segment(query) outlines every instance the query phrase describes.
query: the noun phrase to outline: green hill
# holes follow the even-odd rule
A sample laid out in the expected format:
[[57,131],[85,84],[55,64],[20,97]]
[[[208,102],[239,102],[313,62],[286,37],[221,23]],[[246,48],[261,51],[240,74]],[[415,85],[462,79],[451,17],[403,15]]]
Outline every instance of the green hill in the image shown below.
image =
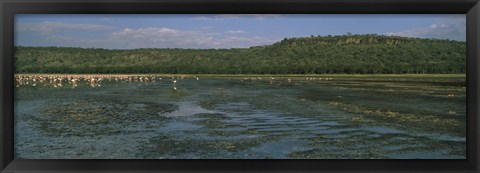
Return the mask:
[[16,47],[15,58],[15,73],[171,73],[194,74],[315,74],[336,73],[362,74],[397,73],[465,73],[466,67],[466,46],[465,42],[446,40],[411,38],[394,36],[372,35],[346,35],[344,36],[316,36],[297,38],[286,38],[279,42],[269,45],[237,49],[145,49],[123,50],[91,49],[51,47]]

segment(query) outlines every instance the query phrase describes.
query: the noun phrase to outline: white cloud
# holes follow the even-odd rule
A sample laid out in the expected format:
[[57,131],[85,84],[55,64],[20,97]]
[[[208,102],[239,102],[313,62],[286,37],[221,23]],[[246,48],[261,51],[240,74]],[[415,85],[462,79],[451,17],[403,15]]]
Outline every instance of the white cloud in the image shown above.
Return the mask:
[[267,18],[279,17],[283,15],[280,14],[220,14],[220,15],[202,16],[194,17],[190,19],[195,20],[223,20],[227,18],[251,18],[257,20],[263,20]]
[[258,36],[254,37],[227,37],[218,41],[222,45],[226,45],[226,47],[244,48],[254,46],[266,45],[271,44],[280,40],[281,39],[271,39],[263,37],[259,37]]
[[161,28],[153,27],[145,28],[134,29],[126,28],[120,31],[115,32],[111,33],[107,41],[111,42],[122,43],[128,48],[145,48],[164,47],[168,47],[172,48],[176,47],[189,48],[193,48],[197,47],[202,48],[208,47],[210,45],[215,43],[212,37],[202,32],[198,31],[185,31],[168,28],[160,27]]
[[205,30],[181,30],[163,27],[149,27],[147,28],[125,28],[111,33],[104,38],[96,39],[90,39],[80,38],[76,36],[51,36],[42,41],[42,46],[63,45],[61,46],[90,48],[92,47],[112,49],[124,49],[147,48],[247,48],[247,47],[271,44],[279,40],[253,36],[247,37],[239,37],[226,33],[219,33],[209,32]]
[[223,18],[217,17],[213,17],[199,16],[200,17],[196,17],[190,18],[193,20],[223,20]]
[[212,26],[207,26],[203,27],[195,28],[198,30],[209,30],[213,28]]
[[429,26],[418,28],[416,28],[404,31],[396,32],[389,32],[385,35],[392,35],[410,37],[430,38],[445,39],[464,41],[466,40],[466,21],[465,16],[452,16],[454,17],[442,18],[436,19],[435,23],[434,23]]
[[234,34],[242,34],[247,33],[245,31],[241,30],[230,30],[225,33]]
[[86,23],[74,23],[52,22],[43,22],[41,23],[21,23],[16,26],[19,32],[20,31],[24,31],[37,33],[42,34],[52,34],[65,31],[72,30],[78,30],[95,31],[99,30],[110,29],[111,27],[109,26],[96,24]]
[[283,16],[280,14],[223,14],[221,15],[217,15],[217,17],[226,18],[251,18],[259,20],[262,20],[266,18],[271,18]]

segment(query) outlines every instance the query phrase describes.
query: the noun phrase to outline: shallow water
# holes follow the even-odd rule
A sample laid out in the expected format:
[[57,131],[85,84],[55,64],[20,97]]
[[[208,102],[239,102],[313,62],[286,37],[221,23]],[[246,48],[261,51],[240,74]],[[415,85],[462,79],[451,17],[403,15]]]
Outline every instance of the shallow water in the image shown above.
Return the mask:
[[[306,158],[329,159],[372,159],[384,158],[397,159],[465,159],[465,88],[460,85],[441,85],[437,83],[408,83],[408,78],[397,81],[314,80],[296,78],[292,80],[283,79],[205,78],[198,80],[194,78],[166,78],[154,82],[135,82],[125,83],[104,81],[100,86],[56,87],[26,85],[17,87],[15,98],[15,157],[21,159],[204,159],[263,159]],[[435,82],[440,79],[427,79]]]

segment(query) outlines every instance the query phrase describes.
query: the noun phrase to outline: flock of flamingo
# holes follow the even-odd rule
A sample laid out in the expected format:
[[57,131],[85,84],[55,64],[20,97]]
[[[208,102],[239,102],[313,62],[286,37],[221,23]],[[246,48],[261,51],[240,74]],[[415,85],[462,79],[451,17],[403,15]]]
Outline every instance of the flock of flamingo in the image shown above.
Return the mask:
[[[50,87],[50,86],[55,88],[59,87],[68,86],[75,88],[83,84],[87,85],[93,88],[97,87],[101,87],[102,82],[106,81],[113,82],[128,83],[132,82],[149,83],[158,81],[162,80],[162,77],[154,76],[153,75],[149,76],[123,75],[15,75],[16,87],[25,86],[31,86],[35,87],[37,86]],[[164,76],[171,79],[174,86],[178,79],[182,79],[186,76]],[[194,77],[198,80],[198,77]]]
[[[186,79],[201,80],[198,76],[190,75],[167,75],[163,76],[151,75],[103,75],[100,74],[96,75],[68,75],[54,74],[50,75],[46,74],[18,74],[15,75],[16,87],[26,86],[41,87],[52,87],[56,88],[70,86],[68,87],[75,88],[83,84],[93,88],[97,87],[101,87],[102,82],[106,81],[110,82],[129,83],[133,82],[146,83],[151,83],[163,81],[172,83],[173,89],[177,90],[176,86],[177,82],[181,80]],[[299,78],[279,77],[278,78],[272,77],[264,77],[256,76],[254,77],[239,77],[240,81],[269,80],[271,84],[275,80],[279,81],[283,81],[289,83],[293,80],[332,80],[332,78],[324,77],[313,77]]]

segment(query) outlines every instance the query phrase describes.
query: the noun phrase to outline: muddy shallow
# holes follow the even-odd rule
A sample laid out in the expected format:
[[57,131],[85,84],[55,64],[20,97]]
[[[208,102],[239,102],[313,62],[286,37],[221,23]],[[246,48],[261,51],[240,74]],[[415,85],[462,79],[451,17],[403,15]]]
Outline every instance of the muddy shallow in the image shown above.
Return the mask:
[[[70,87],[66,84],[62,87],[51,87],[43,85],[24,85],[16,88],[15,103],[15,158],[20,159],[207,159],[213,158],[226,159],[281,159],[285,158],[348,159],[376,159],[380,158],[403,159],[465,159],[465,89],[455,77],[449,80],[429,78],[432,82],[415,83],[406,78],[396,81],[374,80],[365,81],[347,80],[274,79],[214,78],[166,78],[153,82],[123,82],[106,81],[97,87],[84,86]],[[451,80],[453,85],[445,85]]]

